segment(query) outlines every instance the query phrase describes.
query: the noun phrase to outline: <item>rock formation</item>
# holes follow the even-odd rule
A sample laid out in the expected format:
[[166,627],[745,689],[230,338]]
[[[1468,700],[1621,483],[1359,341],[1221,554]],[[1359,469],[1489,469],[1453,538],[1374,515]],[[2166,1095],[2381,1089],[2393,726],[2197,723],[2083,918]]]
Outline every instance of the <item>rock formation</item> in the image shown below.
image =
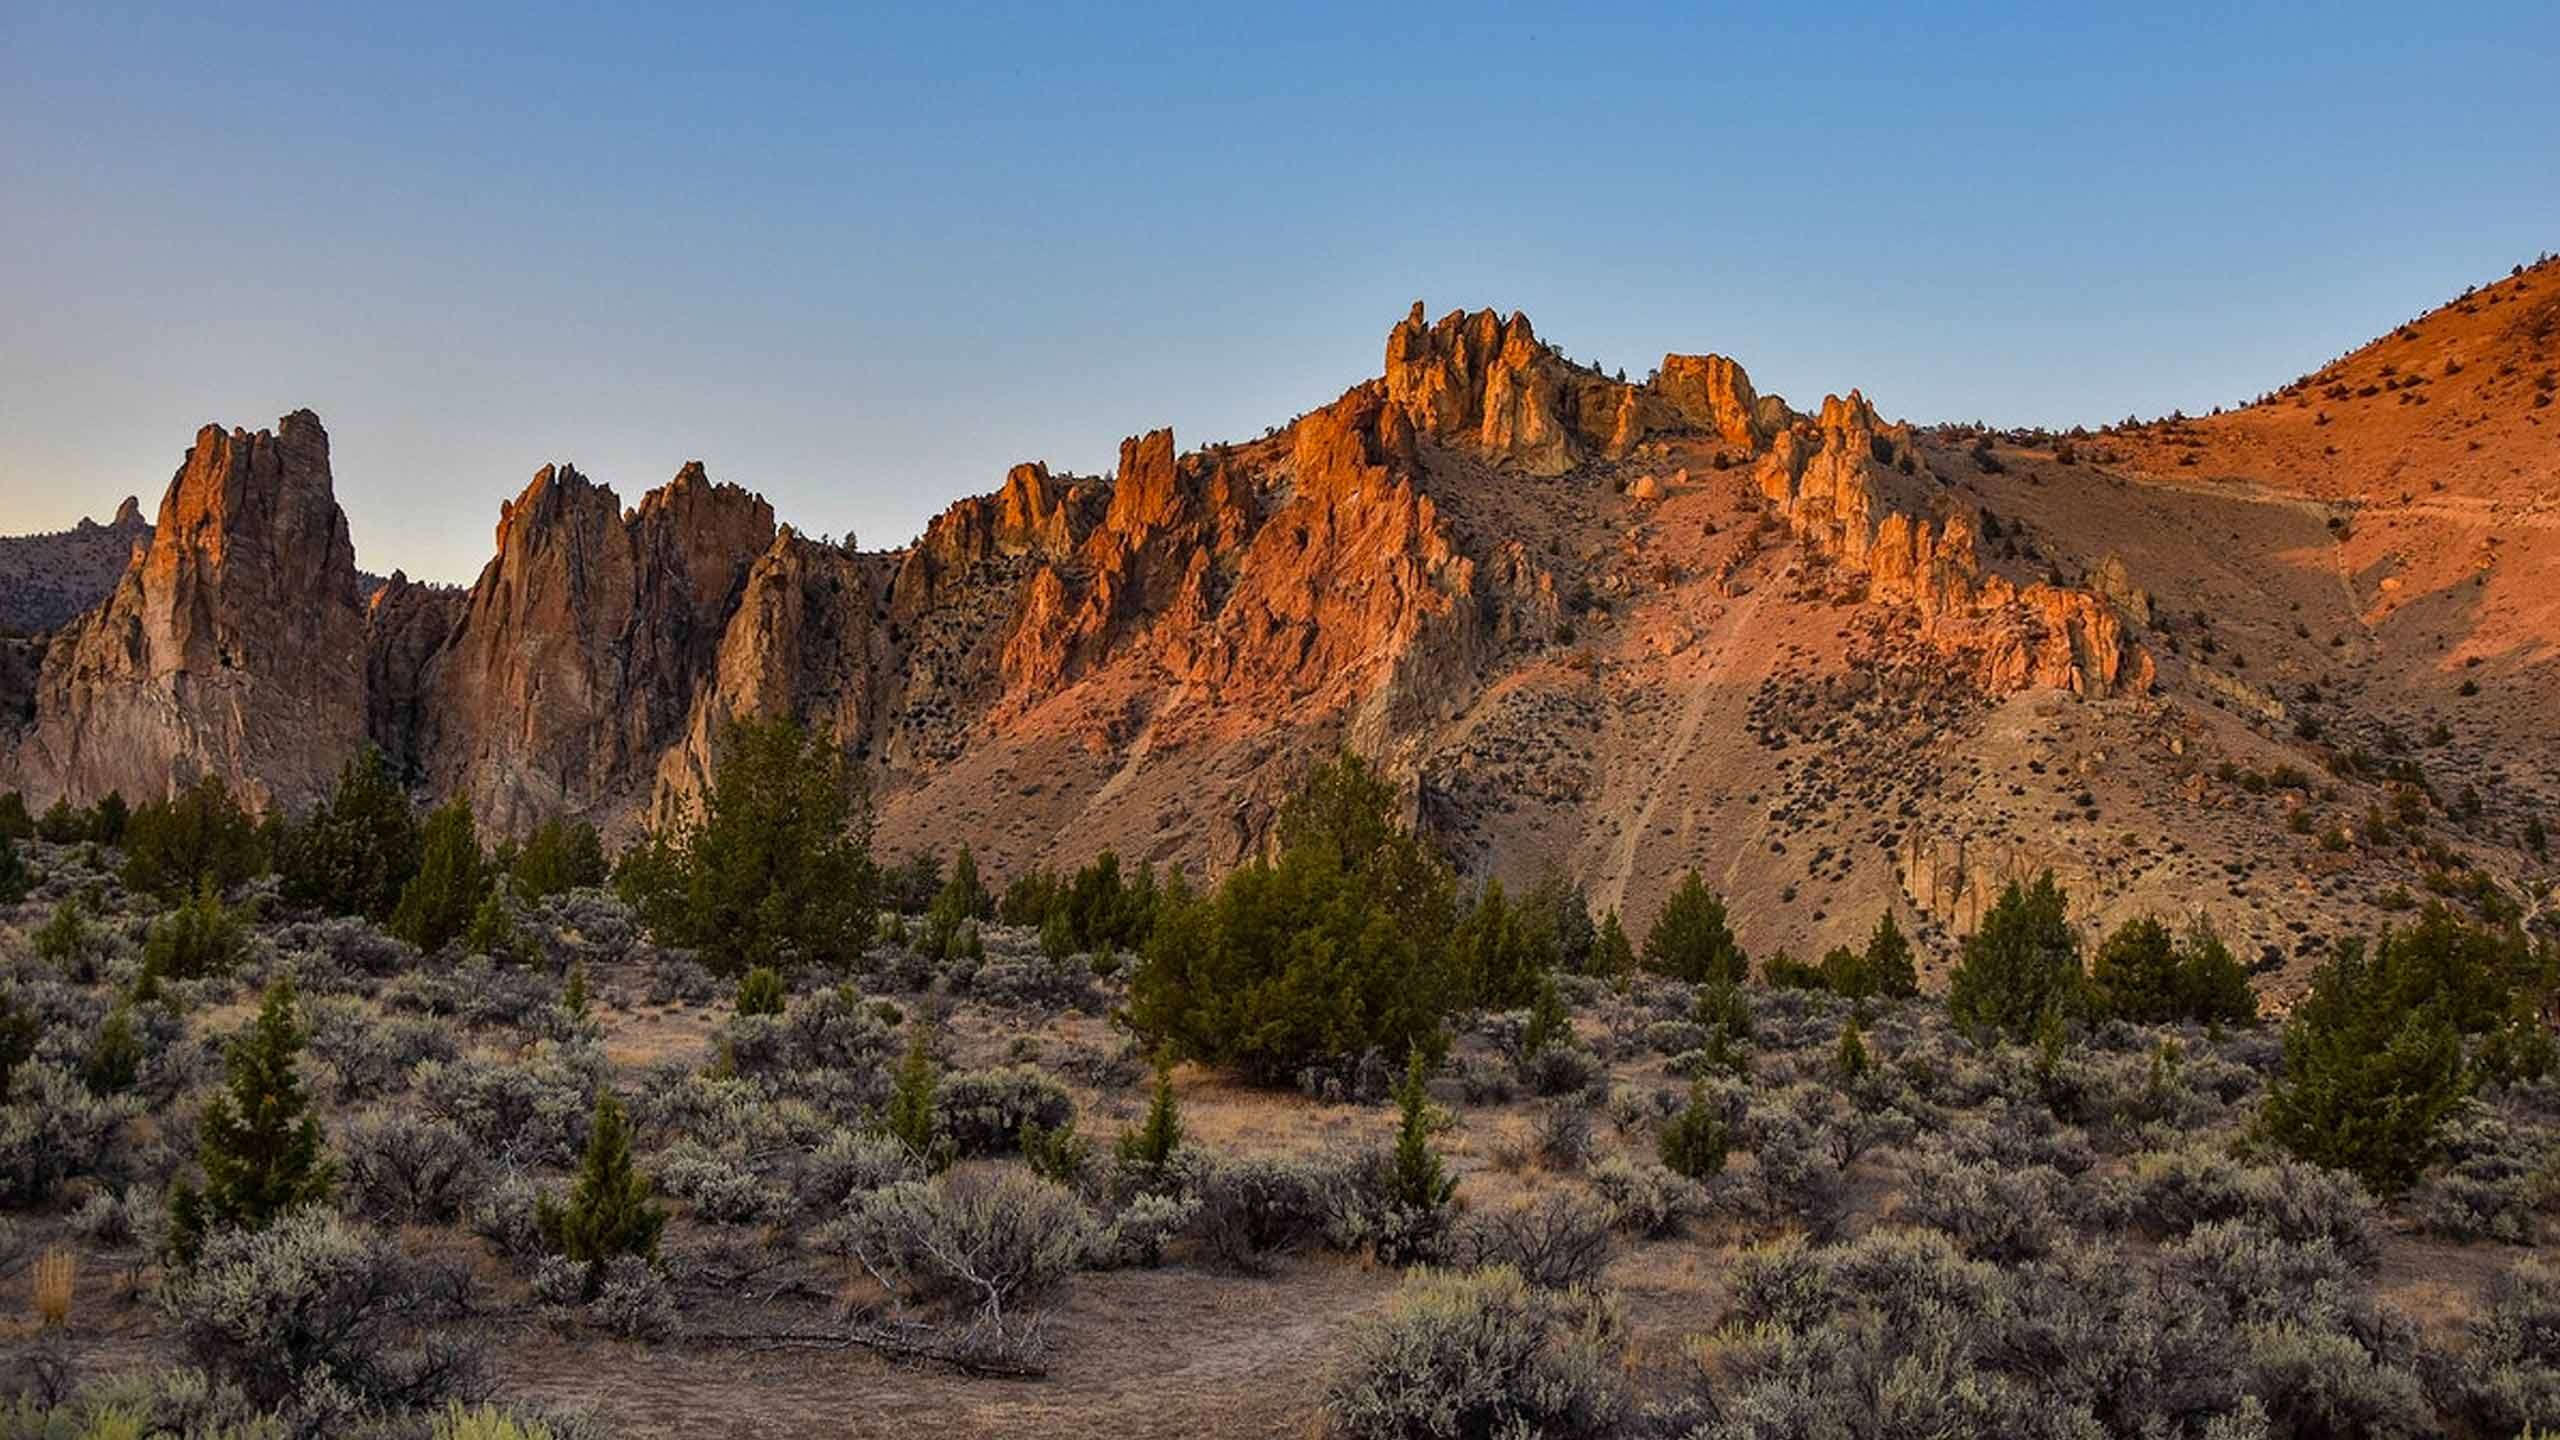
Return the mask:
[[20,781],[37,794],[157,796],[208,771],[232,777],[255,801],[297,803],[319,792],[365,736],[365,628],[347,523],[333,496],[328,437],[316,415],[296,410],[271,433],[203,427],[164,495],[150,544],[137,546],[109,598],[58,635],[45,653],[29,726],[15,749]]

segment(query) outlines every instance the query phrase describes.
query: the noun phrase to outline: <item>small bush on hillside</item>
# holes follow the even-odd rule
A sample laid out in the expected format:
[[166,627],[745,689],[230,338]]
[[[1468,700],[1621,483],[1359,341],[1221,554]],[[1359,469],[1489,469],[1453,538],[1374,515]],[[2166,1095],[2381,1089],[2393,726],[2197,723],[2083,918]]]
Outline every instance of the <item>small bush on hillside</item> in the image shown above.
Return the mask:
[[1499,1266],[1511,1269],[1530,1285],[1543,1290],[1567,1290],[1595,1285],[1612,1257],[1613,1212],[1604,1204],[1566,1190],[1553,1190],[1539,1198],[1475,1217],[1470,1221],[1460,1249],[1475,1269]]
[[905,1182],[856,1198],[829,1239],[890,1289],[918,1301],[956,1301],[1006,1314],[1057,1290],[1090,1253],[1095,1235],[1090,1215],[1075,1197],[1015,1170],[992,1175],[953,1174],[928,1183]]
[[129,1095],[100,1096],[68,1069],[45,1061],[22,1063],[9,1078],[7,1103],[0,1106],[0,1207],[23,1208],[47,1201],[65,1181],[113,1169],[127,1122],[142,1111],[141,1101]]
[[2013,1168],[1959,1161],[1939,1154],[1918,1157],[1906,1172],[1906,1190],[1898,1218],[1948,1234],[1969,1258],[2013,1265],[2045,1257],[2068,1236],[2073,1202],[2070,1184],[2059,1172],[2044,1166]]
[[1620,1157],[1604,1158],[1592,1167],[1588,1177],[1594,1191],[1608,1209],[1613,1228],[1646,1238],[1662,1238],[1677,1233],[1685,1220],[1704,1211],[1707,1196],[1699,1185],[1664,1168],[1641,1166]]
[[209,1236],[194,1267],[172,1277],[162,1294],[162,1308],[191,1356],[209,1371],[241,1386],[255,1403],[273,1407],[323,1384],[365,1407],[408,1411],[482,1393],[485,1371],[478,1352],[436,1334],[434,1328],[463,1312],[468,1281],[463,1273],[411,1260],[388,1241],[351,1227],[322,1210],[302,1210],[264,1231],[220,1231]]
[[432,1060],[419,1064],[411,1074],[424,1113],[454,1123],[485,1154],[534,1165],[570,1164],[587,1142],[591,1101],[602,1073],[600,1052],[544,1047],[525,1065],[468,1057],[450,1061]]
[[2519,1262],[2493,1282],[2486,1306],[2467,1325],[2468,1346],[2447,1369],[2439,1386],[2448,1396],[2447,1408],[2480,1435],[2530,1435],[2560,1412],[2560,1273],[2537,1256]]
[[355,1118],[345,1128],[339,1141],[339,1161],[344,1193],[357,1214],[388,1224],[441,1223],[456,1219],[481,1182],[484,1166],[478,1151],[459,1129],[443,1121],[377,1110]]
[[1423,1270],[1410,1273],[1383,1316],[1362,1322],[1351,1343],[1351,1355],[1326,1390],[1326,1406],[1336,1434],[1361,1440],[1420,1440],[1430,1436],[1534,1435],[1566,1440],[1614,1435],[1632,1408],[1616,1359],[1623,1340],[1613,1313],[1585,1291],[1552,1297],[1532,1289],[1515,1271],[1499,1268],[1469,1273]]
[[1688,1104],[1663,1126],[1657,1149],[1665,1169],[1692,1182],[1709,1178],[1723,1170],[1731,1139],[1724,1115],[1710,1103],[1703,1085],[1693,1086]]
[[1222,1160],[1210,1167],[1197,1186],[1201,1209],[1196,1226],[1211,1254],[1231,1269],[1247,1274],[1268,1274],[1279,1257],[1294,1252],[1324,1234],[1342,1176],[1336,1169],[1319,1163],[1261,1157]]
[[2442,1132],[2442,1167],[2428,1174],[2409,1197],[2407,1212],[2431,1233],[2457,1240],[2494,1240],[2515,1244],[2533,1244],[2538,1235],[2540,1211],[2553,1200],[2553,1148],[2545,1136],[2523,1130],[2478,1101],[2466,1101],[2448,1116]]
[[762,1224],[779,1218],[787,1207],[786,1198],[738,1160],[687,1140],[659,1155],[652,1166],[657,1182],[666,1194],[689,1203],[696,1218],[711,1224],[734,1226]]
[[787,1009],[788,991],[782,976],[778,972],[766,967],[757,967],[748,971],[739,981],[735,1001],[735,1013],[741,1016],[781,1016]]

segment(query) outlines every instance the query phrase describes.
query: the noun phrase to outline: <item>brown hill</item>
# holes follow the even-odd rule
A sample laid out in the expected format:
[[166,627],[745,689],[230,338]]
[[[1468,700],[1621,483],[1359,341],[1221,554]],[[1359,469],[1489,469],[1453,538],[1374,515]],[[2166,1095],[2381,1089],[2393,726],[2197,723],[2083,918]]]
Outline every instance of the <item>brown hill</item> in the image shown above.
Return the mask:
[[99,604],[125,569],[136,544],[147,544],[153,528],[141,515],[137,499],[128,496],[107,524],[84,518],[72,529],[44,534],[0,538],[0,631],[21,636],[51,631]]
[[1166,430],[1130,440],[1107,478],[1016,466],[996,493],[955,503],[909,548],[864,553],[815,544],[694,463],[631,508],[569,466],[547,467],[501,512],[495,556],[468,593],[356,581],[316,419],[293,415],[274,435],[206,430],[169,492],[157,544],[13,686],[25,723],[2,768],[32,793],[153,792],[208,767],[279,803],[306,803],[346,751],[369,736],[436,794],[463,793],[503,828],[566,812],[622,829],[690,803],[725,716],[789,710],[833,736],[870,769],[887,847],[968,841],[998,874],[1099,851],[1217,870],[1258,844],[1277,799],[1308,757],[1348,743],[1403,781],[1415,815],[1476,870],[1521,880],[1555,868],[1638,914],[1695,866],[1735,898],[1747,944],[1813,950],[1860,934],[1890,905],[1942,952],[2007,878],[2057,868],[2088,919],[2201,909],[2274,962],[2311,957],[2426,883],[2527,907],[2541,864],[2521,839],[2560,777],[2541,712],[2551,695],[2550,412],[2534,407],[2556,280],[2545,267],[2476,293],[2244,412],[2081,437],[1982,437],[1888,423],[1855,391],[1799,413],[1722,356],[1671,356],[1641,385],[1566,362],[1520,315],[1411,313],[1389,333],[1383,375],[1262,441],[1181,453]]

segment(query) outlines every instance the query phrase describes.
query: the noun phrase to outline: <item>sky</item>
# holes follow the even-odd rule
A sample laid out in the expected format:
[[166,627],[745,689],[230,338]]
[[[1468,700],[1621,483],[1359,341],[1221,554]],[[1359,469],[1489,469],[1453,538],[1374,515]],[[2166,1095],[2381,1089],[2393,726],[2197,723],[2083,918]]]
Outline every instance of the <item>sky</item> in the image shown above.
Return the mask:
[[137,492],[151,510],[200,424],[266,426],[298,406],[323,416],[361,566],[466,583],[487,559],[498,508],[545,462],[570,461],[632,502],[691,459],[768,497],[802,531],[900,545],[954,497],[993,489],[1018,459],[1099,473],[1123,436],[1170,423],[1183,446],[1256,435],[1379,372],[1386,330],[1410,306],[1522,309],[1570,355],[1641,375],[1667,351],[1722,351],[1802,408],[1856,385],[1891,416],[2059,426],[2228,403],[2276,386],[2560,239],[2560,7],[2522,4],[2141,7],[1821,5],[974,6],[150,6],[0,0],[0,534],[61,528]]

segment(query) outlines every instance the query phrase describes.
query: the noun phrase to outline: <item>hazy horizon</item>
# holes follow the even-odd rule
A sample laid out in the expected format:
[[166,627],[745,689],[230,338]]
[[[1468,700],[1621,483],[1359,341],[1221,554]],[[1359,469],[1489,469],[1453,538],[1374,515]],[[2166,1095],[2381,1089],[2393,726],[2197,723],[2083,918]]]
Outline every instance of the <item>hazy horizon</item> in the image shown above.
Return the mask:
[[467,582],[485,559],[498,507],[543,463],[568,460],[633,501],[696,458],[803,529],[892,546],[1021,459],[1099,472],[1123,436],[1170,423],[1184,446],[1253,436],[1378,371],[1385,330],[1409,306],[1522,309],[1570,355],[1641,375],[1667,350],[1724,352],[1801,407],[1856,385],[1894,417],[2063,426],[2243,401],[2560,242],[2560,187],[2549,183],[2560,22],[2521,4],[2413,32],[2404,8],[2090,19],[2009,5],[1923,26],[1880,6],[1702,19],[1657,10],[1570,24],[1547,12],[1310,11],[1231,22],[1188,10],[849,17],[767,10],[744,19],[451,10],[388,19],[268,6],[252,20],[34,5],[0,21],[0,169],[17,221],[0,234],[0,303],[16,322],[0,364],[0,534],[62,529],[137,493],[149,512],[200,423],[261,427],[304,405],[327,422],[360,564]]

